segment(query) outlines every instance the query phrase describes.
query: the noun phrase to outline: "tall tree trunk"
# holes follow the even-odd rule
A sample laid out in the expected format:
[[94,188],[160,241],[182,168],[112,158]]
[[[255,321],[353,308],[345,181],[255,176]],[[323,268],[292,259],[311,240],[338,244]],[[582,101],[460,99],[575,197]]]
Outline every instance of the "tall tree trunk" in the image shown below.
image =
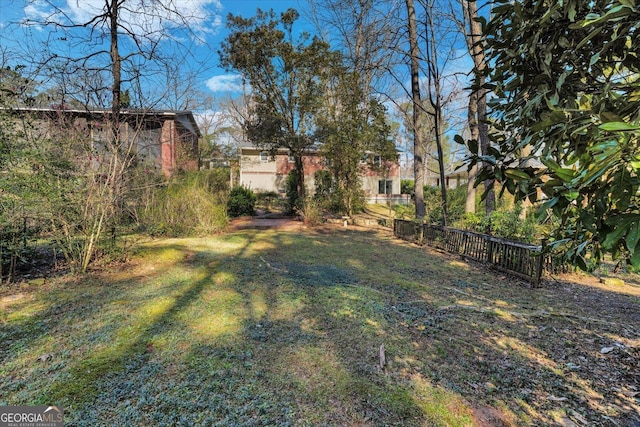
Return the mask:
[[444,154],[442,136],[443,138],[443,125],[441,95],[441,78],[437,55],[437,43],[435,33],[435,23],[433,17],[434,3],[431,3],[426,6],[426,26],[425,31],[426,49],[429,89],[429,99],[431,106],[430,110],[433,116],[433,127],[438,158],[438,166],[440,181],[442,218],[442,225],[446,227],[448,224],[447,189],[444,160]]
[[302,154],[298,155],[294,155],[294,164],[296,172],[296,179],[297,177],[296,187],[299,199],[304,203],[306,196],[306,190],[304,172],[304,168]]
[[413,0],[405,0],[408,14],[408,22],[410,53],[410,63],[411,85],[413,116],[412,120],[414,144],[414,197],[416,216],[417,219],[422,220],[425,215],[424,192],[424,183],[425,179],[423,163],[427,154],[422,139],[422,117],[423,115],[419,82],[419,55],[415,9]]
[[[477,91],[472,91],[469,97],[468,110],[468,124],[470,136],[470,140],[479,141],[479,136],[477,116]],[[475,177],[477,168],[475,165],[469,172],[469,179],[467,183],[467,192],[465,206],[465,212],[470,213],[475,213],[475,200],[476,196]]]
[[110,52],[112,71],[112,115],[111,119],[112,139],[112,146],[113,166],[109,178],[111,182],[110,189],[113,205],[116,209],[119,199],[119,191],[121,184],[122,175],[120,171],[123,159],[120,158],[121,152],[120,146],[122,141],[121,140],[120,112],[121,108],[121,58],[119,53],[118,38],[118,27],[120,0],[111,0],[111,3],[107,2],[107,7],[110,8]]
[[[472,100],[475,100],[474,110],[476,119],[474,121],[477,128],[476,138],[471,138],[477,140],[480,146],[480,150],[483,155],[486,155],[490,144],[488,135],[487,118],[487,113],[486,90],[482,87],[485,82],[485,56],[484,49],[481,43],[482,30],[480,24],[476,19],[478,18],[478,11],[476,1],[472,0],[462,0],[463,13],[468,26],[468,31],[466,35],[467,46],[474,63],[475,85],[476,88],[474,94],[470,99],[470,110],[469,115],[471,128]],[[489,179],[484,181],[486,195],[485,202],[485,211],[486,215],[490,215],[495,209],[495,192],[493,188],[493,180]]]

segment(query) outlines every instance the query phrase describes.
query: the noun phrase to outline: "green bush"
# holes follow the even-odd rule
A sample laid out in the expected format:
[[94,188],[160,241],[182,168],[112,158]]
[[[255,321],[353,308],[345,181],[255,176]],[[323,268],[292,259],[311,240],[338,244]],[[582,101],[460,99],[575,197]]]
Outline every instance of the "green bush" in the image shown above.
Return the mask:
[[295,169],[294,169],[289,172],[287,177],[285,185],[286,201],[286,209],[288,213],[293,213],[297,211],[301,208],[304,201],[300,200],[297,189],[297,173]]
[[[425,222],[432,224],[442,224],[442,201],[440,188],[433,186],[424,186],[424,198],[426,209]],[[460,220],[463,216],[465,211],[466,191],[466,186],[460,186],[456,188],[447,190],[447,201],[448,225],[452,224]]]
[[523,209],[521,204],[517,203],[511,208],[501,208],[496,210],[488,217],[482,214],[476,213],[465,213],[461,219],[454,224],[455,227],[483,233],[489,230],[492,235],[509,239],[521,241],[529,243],[533,243],[540,239],[543,233],[543,227],[538,223],[533,215],[522,216]]
[[492,213],[489,218],[485,218],[483,222],[483,228],[491,230],[491,234],[502,237],[532,243],[536,241],[541,233],[541,228],[536,221],[534,216],[528,215],[523,218],[522,213],[523,208],[520,203],[516,203],[511,210],[497,210]]
[[239,185],[231,190],[227,204],[227,212],[230,217],[236,217],[246,215],[251,215],[255,214],[256,194],[248,188]]
[[270,211],[274,208],[277,207],[280,201],[280,197],[278,193],[274,191],[269,191],[267,192],[260,192],[256,193],[256,205],[262,209],[266,211]]
[[411,194],[411,196],[414,192],[414,180],[401,180],[401,194]]
[[315,192],[314,196],[315,200],[321,203],[324,203],[328,201],[330,197],[333,190],[333,180],[330,172],[326,170],[319,170],[314,173],[315,188]]

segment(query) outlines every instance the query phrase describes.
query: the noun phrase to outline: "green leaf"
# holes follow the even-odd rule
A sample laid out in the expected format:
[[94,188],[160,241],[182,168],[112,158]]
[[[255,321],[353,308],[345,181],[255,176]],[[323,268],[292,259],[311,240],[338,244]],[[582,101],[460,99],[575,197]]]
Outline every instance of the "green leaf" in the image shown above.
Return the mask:
[[579,192],[576,190],[572,190],[574,191],[569,191],[565,193],[565,197],[570,201],[574,201],[575,200],[579,197]]
[[576,11],[576,5],[574,1],[571,1],[568,6],[568,17],[571,22],[573,22],[575,21]]
[[599,129],[607,131],[615,132],[624,131],[635,131],[640,130],[640,126],[634,125],[624,122],[607,122],[609,123],[604,123],[599,126]]
[[634,218],[628,218],[619,219],[621,218],[614,218],[617,219],[616,224],[612,224],[614,227],[611,232],[607,233],[602,245],[606,249],[610,249],[614,247],[625,234],[630,225]]
[[467,145],[468,147],[470,152],[474,154],[478,154],[478,141],[474,139],[467,141]]
[[555,175],[559,178],[565,182],[569,182],[573,179],[575,175],[575,171],[572,169],[563,168],[559,168],[559,169],[554,170]]
[[637,251],[630,257],[629,262],[630,262],[632,266],[634,271],[638,271],[640,268],[640,251]]
[[521,170],[513,168],[509,168],[505,169],[504,174],[509,178],[516,180],[516,181],[521,180],[526,180],[530,179],[530,176],[525,172]]
[[639,240],[640,240],[640,220],[632,223],[626,238],[627,249],[629,250],[632,255],[634,254]]

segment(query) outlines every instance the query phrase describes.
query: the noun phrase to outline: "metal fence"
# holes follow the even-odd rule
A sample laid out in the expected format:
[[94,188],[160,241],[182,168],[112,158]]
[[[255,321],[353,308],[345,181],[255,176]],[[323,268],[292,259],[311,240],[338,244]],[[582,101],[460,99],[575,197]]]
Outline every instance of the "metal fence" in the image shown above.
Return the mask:
[[402,239],[439,248],[448,252],[462,255],[478,261],[487,263],[494,268],[501,270],[530,281],[533,286],[539,286],[544,271],[556,271],[558,267],[554,265],[550,257],[544,256],[543,245],[534,245],[513,241],[475,232],[434,225],[422,224],[414,221],[400,220],[394,220],[394,235]]

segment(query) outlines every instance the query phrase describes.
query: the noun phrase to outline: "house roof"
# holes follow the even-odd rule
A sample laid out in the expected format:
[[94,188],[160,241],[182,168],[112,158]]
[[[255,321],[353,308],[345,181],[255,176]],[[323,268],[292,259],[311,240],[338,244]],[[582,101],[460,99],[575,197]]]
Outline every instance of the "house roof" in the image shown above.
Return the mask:
[[[200,137],[202,134],[196,122],[192,111],[188,110],[179,111],[177,110],[125,109],[121,109],[119,113],[125,117],[142,117],[147,119],[174,120],[179,122],[185,127]],[[0,107],[3,110],[10,110],[14,112],[48,114],[62,114],[86,118],[94,118],[111,114],[111,109],[86,109],[56,108],[20,107],[12,108],[8,108]]]

